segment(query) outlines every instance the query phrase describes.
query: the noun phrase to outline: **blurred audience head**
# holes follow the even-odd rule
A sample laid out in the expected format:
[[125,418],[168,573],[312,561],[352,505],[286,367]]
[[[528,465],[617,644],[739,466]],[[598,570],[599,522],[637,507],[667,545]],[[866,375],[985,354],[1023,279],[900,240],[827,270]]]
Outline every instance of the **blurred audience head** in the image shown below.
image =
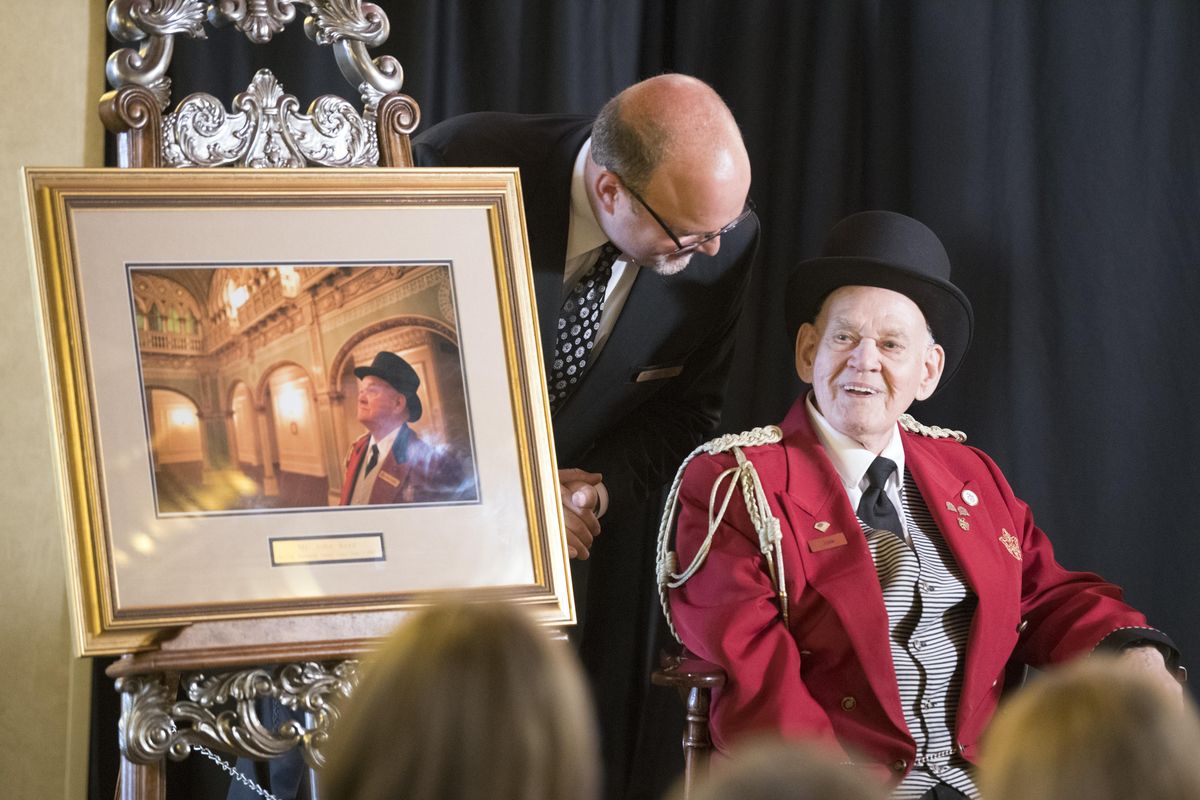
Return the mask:
[[[732,750],[728,759],[713,762],[710,774],[693,788],[690,800],[884,800],[887,794],[885,787],[859,772],[855,767],[838,763],[835,757],[816,745],[768,737],[749,740]],[[671,793],[669,800],[683,800],[683,786],[681,781]]]
[[521,609],[504,603],[436,605],[417,613],[400,628],[364,667],[365,675],[330,737],[328,762],[320,777],[322,800],[558,800],[564,798],[595,799],[599,788],[599,756],[592,706],[580,669],[567,643],[555,641]]
[[1136,671],[1110,657],[1092,656],[1035,679],[1003,705],[983,739],[978,784],[986,800],[1057,800],[1074,797],[1092,800],[1135,800],[1139,798],[1182,800],[1200,797],[1200,720],[1191,701],[1173,694],[1143,672]]

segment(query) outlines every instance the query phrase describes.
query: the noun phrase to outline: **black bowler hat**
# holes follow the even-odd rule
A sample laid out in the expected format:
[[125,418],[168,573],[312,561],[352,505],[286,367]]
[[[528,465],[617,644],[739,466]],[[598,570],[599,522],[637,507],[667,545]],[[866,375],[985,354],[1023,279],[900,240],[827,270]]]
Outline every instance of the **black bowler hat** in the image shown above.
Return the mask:
[[388,351],[377,352],[371,366],[355,367],[354,373],[357,378],[361,379],[371,375],[381,378],[406,397],[409,421],[416,422],[422,416],[422,407],[417,392],[420,382],[418,375],[408,362],[396,354]]
[[814,321],[825,298],[839,287],[859,285],[886,288],[906,295],[921,309],[936,341],[945,349],[946,361],[940,387],[950,380],[959,367],[973,336],[973,312],[969,300],[949,279],[951,267],[944,246],[930,229],[915,219],[890,211],[865,211],[848,216],[835,225],[826,240],[821,256],[801,262],[792,273],[787,283],[785,315],[789,334],[793,343],[802,324]]

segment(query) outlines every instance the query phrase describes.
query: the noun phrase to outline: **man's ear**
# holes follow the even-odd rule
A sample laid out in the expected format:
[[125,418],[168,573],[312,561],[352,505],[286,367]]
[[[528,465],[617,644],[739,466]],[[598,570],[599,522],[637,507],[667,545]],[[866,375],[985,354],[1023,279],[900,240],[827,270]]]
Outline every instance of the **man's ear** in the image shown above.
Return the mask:
[[934,344],[927,347],[924,358],[922,380],[915,396],[915,400],[925,400],[932,394],[937,387],[943,372],[945,364],[945,353],[941,345]]
[[819,336],[815,326],[810,323],[803,323],[798,331],[795,344],[795,365],[796,371],[801,380],[811,385],[816,352],[819,341]]
[[597,172],[593,180],[593,188],[598,206],[608,215],[615,213],[616,204],[620,193],[621,185],[615,174],[601,167]]

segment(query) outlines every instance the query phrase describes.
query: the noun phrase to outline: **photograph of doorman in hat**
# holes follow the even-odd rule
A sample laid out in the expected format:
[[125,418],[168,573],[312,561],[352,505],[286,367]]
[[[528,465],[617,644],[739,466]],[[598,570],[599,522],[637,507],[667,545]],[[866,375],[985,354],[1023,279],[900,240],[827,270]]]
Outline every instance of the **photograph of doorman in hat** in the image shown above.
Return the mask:
[[474,479],[456,458],[423,442],[407,424],[421,419],[422,405],[417,393],[420,383],[419,376],[409,363],[395,353],[384,351],[377,353],[370,365],[354,368],[354,375],[358,378],[357,419],[368,430],[352,444],[346,463],[340,505],[397,504],[471,500],[478,499]]
[[[966,296],[950,282],[950,261],[937,235],[917,220],[882,210],[851,215],[832,228],[822,256],[800,264],[790,277],[784,300],[798,376],[809,385],[777,428],[759,429],[696,456],[685,468],[678,490],[677,572],[660,578],[670,588],[668,608],[682,642],[694,653],[725,668],[728,682],[714,693],[711,717],[713,743],[724,751],[745,734],[765,731],[824,742],[897,786],[893,798],[978,798],[972,772],[980,736],[996,709],[1009,663],[1044,667],[1103,649],[1121,651],[1120,661],[1148,672],[1179,693],[1173,673],[1179,656],[1170,639],[1122,600],[1122,590],[1093,574],[1068,571],[1056,563],[1050,542],[992,460],[956,431],[924,426],[906,414],[913,402],[927,398],[958,370],[972,337],[973,313]],[[754,473],[762,491],[738,491],[742,477],[754,486]]]

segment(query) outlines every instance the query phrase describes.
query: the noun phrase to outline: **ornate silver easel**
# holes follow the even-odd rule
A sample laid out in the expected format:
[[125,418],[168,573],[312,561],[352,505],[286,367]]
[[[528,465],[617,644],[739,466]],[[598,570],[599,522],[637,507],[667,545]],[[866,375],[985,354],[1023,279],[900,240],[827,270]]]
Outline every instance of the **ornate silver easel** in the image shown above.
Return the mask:
[[[271,759],[298,747],[311,770],[324,766],[323,746],[331,725],[338,717],[338,703],[348,698],[358,683],[357,660],[347,660],[330,664],[315,662],[291,663],[271,668],[256,668],[225,672],[193,672],[180,681],[180,673],[144,672],[135,657],[124,657],[108,673],[125,675],[116,679],[116,687],[123,697],[118,737],[123,760],[118,795],[123,798],[166,797],[162,768],[164,756],[180,761],[197,749],[224,767],[225,762],[211,752],[210,748],[258,759]],[[287,708],[304,712],[307,724],[290,721],[273,730],[259,719],[255,701],[261,697],[275,697]],[[187,700],[179,700],[180,690]],[[236,773],[226,769],[237,780]]]
[[[108,29],[117,40],[134,46],[112,53],[105,72],[113,90],[100,97],[99,111],[106,128],[117,136],[119,167],[197,167],[412,166],[409,136],[419,123],[419,107],[400,91],[404,71],[390,55],[372,59],[366,51],[385,42],[390,26],[382,9],[360,0],[111,0],[107,15]],[[322,748],[341,701],[357,686],[357,656],[367,651],[368,643],[342,637],[339,643],[269,643],[236,651],[220,646],[222,622],[198,624],[153,650],[123,656],[107,670],[122,698],[119,739],[122,761],[117,795],[124,800],[165,800],[164,757],[182,761],[196,748],[211,755],[210,747],[238,756],[268,759],[298,747],[311,770],[324,765]],[[308,9],[304,30],[315,43],[332,47],[340,72],[360,94],[363,110],[332,94],[318,97],[304,114],[268,70],[260,70],[228,111],[211,94],[191,94],[169,113],[170,81],[167,75],[176,34],[205,39],[204,25],[234,25],[253,42],[264,43],[295,19],[297,5]],[[273,696],[287,708],[305,713],[306,724],[287,722],[272,731],[257,715],[255,700]]]
[[[411,98],[400,93],[404,70],[390,55],[371,60],[366,48],[382,45],[390,30],[385,13],[375,5],[357,0],[217,0],[111,0],[107,15],[108,29],[117,40],[139,46],[116,51],[107,59],[106,76],[114,90],[101,97],[100,114],[108,130],[117,135],[120,167],[194,166],[299,167],[309,164],[324,166],[412,166],[409,136],[419,123],[419,108]],[[228,113],[212,95],[192,94],[164,117],[170,98],[169,66],[176,34],[205,39],[205,19],[215,26],[233,24],[252,41],[264,44],[296,17],[296,6],[309,7],[304,31],[316,44],[332,46],[341,74],[360,92],[363,108],[361,115],[348,101],[330,94],[317,98],[303,114],[295,97],[284,93],[270,71],[261,70]]]

